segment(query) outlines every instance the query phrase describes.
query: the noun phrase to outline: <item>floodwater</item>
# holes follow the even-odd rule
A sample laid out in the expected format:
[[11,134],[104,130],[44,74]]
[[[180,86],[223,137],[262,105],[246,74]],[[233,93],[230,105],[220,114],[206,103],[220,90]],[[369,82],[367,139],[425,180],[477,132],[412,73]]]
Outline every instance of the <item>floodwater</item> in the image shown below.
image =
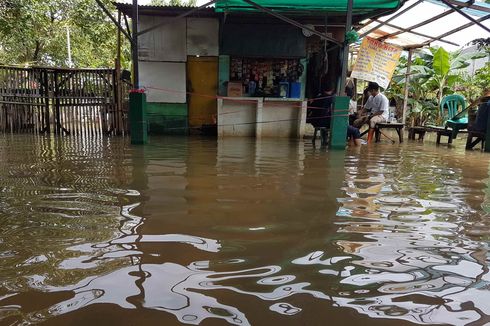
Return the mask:
[[82,140],[0,134],[0,325],[20,325],[42,323],[49,325],[170,325],[180,324],[225,325],[380,325],[428,324],[482,325],[490,321],[490,276],[489,272],[490,210],[489,153],[465,152],[462,144],[452,148],[414,142],[393,145],[386,143],[334,152],[312,147],[310,141],[231,139],[220,141],[211,139],[168,137],[152,138],[150,145],[131,147],[124,138]]

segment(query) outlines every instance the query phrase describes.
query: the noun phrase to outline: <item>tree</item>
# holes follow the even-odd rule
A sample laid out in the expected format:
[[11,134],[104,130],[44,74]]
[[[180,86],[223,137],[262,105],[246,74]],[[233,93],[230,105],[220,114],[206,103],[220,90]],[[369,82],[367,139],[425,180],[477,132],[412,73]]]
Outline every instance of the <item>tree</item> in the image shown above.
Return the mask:
[[[58,66],[67,66],[67,27],[70,31],[72,55],[72,60],[77,67],[113,67],[116,53],[116,28],[100,9],[93,0],[7,0],[0,3],[0,63],[7,64],[20,64]],[[112,7],[111,0],[102,0],[108,9]]]
[[[437,48],[431,48],[427,51],[418,52],[414,57],[412,64],[409,88],[409,96],[410,114],[418,123],[422,124],[427,121],[437,124],[441,122],[439,106],[444,96],[453,93],[457,87],[457,83],[461,80],[460,76],[464,68],[469,67],[471,59],[481,58],[487,55],[482,52],[464,53],[460,51],[450,53],[441,47]],[[391,91],[401,97],[405,82],[406,64],[406,60],[401,60],[396,73],[397,77],[393,78],[390,88]]]
[[474,40],[470,42],[470,44],[475,45],[477,45],[478,49],[487,51],[487,53],[490,53],[490,37],[486,38],[482,38],[474,39]]
[[[435,121],[437,116],[437,100],[433,91],[429,86],[428,81],[432,74],[431,66],[432,58],[423,52],[419,52],[414,55],[412,62],[411,73],[409,77],[408,94],[409,94],[408,103],[408,112],[407,117],[412,121],[408,124],[415,125],[424,125],[429,121]],[[404,98],[405,79],[405,75],[407,71],[407,59],[402,56],[396,69],[395,74],[389,87],[386,92],[390,97],[395,99],[397,104],[398,116],[402,116],[402,106]]]
[[462,51],[458,51],[450,53],[440,46],[439,48],[429,48],[432,54],[432,58],[430,62],[432,70],[430,71],[431,77],[428,81],[430,87],[432,87],[436,92],[438,104],[440,104],[444,96],[453,93],[454,86],[455,86],[463,69],[469,66],[472,59],[482,58],[486,56],[486,54],[482,52],[463,53]]
[[484,91],[490,89],[490,64],[488,61],[485,66],[476,71],[475,75],[470,75],[466,73],[461,74],[457,84],[457,89],[460,93],[464,95],[467,100],[471,103],[475,104]]

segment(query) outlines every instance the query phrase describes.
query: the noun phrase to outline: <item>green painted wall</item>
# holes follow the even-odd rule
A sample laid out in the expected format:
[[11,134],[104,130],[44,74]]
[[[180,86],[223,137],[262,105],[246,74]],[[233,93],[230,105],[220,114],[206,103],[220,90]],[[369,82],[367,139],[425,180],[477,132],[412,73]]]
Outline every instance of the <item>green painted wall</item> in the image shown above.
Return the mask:
[[131,144],[146,144],[147,142],[148,131],[147,114],[147,109],[146,94],[142,93],[135,93],[129,93],[130,104],[129,117],[131,136]]
[[340,149],[345,150],[346,144],[346,139],[348,124],[348,110],[350,98],[346,96],[335,96],[333,115],[331,119],[331,127],[330,125],[331,134],[330,149]]
[[188,109],[187,104],[183,103],[147,103],[147,110],[148,130],[149,134],[188,134]]

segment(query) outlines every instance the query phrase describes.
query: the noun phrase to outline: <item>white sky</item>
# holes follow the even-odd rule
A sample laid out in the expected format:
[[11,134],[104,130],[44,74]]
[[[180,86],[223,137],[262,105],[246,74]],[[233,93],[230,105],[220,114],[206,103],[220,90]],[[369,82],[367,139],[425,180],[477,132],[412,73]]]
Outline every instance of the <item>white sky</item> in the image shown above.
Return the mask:
[[[397,26],[406,28],[414,25],[420,22],[430,19],[440,13],[450,10],[447,6],[443,6],[428,2],[424,2],[391,21],[390,23]],[[465,24],[471,22],[456,11],[444,17],[414,30],[417,32],[436,37]],[[449,35],[443,39],[459,44],[462,47],[474,39],[479,38],[490,37],[489,33],[476,24],[459,32]],[[426,39],[416,35],[407,33],[398,35],[406,40],[388,39],[391,43],[404,45],[402,41],[410,41],[405,44],[415,44],[424,42]],[[448,50],[456,50],[458,47],[445,43],[435,41],[432,45],[439,45]],[[382,30],[389,33],[395,32],[396,30],[383,25]],[[409,0],[404,5],[401,9],[408,7],[417,0]],[[490,20],[482,21],[483,25],[490,28]],[[385,16],[380,19],[385,20],[391,16]],[[369,27],[378,25],[375,23]],[[476,19],[480,18],[472,16]]]

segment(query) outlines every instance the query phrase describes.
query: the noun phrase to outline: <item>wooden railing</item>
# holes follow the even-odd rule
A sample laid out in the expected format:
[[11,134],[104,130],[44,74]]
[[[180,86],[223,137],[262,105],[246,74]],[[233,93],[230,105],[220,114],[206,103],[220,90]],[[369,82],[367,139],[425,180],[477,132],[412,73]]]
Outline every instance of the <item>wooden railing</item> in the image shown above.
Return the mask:
[[75,69],[41,68],[24,68],[0,66],[0,132],[52,133],[62,135],[73,135],[96,136],[115,134],[119,135],[127,132],[127,104],[125,100],[127,96],[128,86],[122,82],[115,69]]

